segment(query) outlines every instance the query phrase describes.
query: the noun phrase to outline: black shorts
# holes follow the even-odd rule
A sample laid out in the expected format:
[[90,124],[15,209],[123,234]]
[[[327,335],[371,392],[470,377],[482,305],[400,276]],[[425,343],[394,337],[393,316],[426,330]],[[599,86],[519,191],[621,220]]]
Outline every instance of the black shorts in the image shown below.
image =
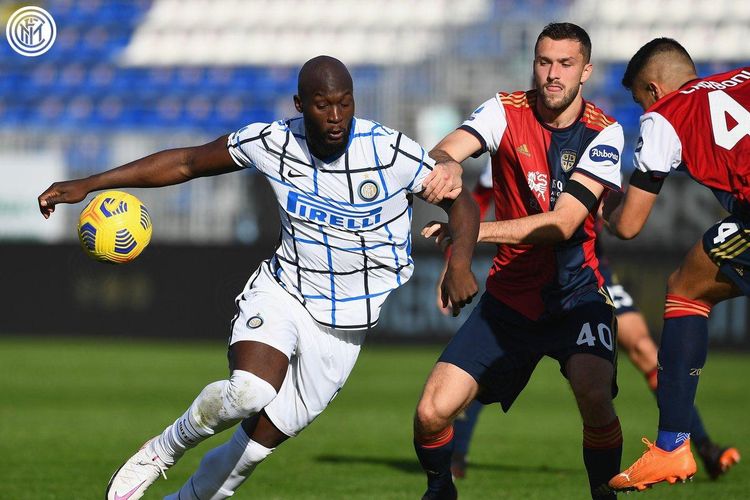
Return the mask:
[[478,382],[480,389],[477,399],[484,404],[500,402],[504,411],[508,411],[514,401],[526,385],[539,360],[546,355],[558,360],[562,374],[566,377],[565,364],[573,354],[588,353],[606,359],[615,366],[615,375],[612,381],[612,398],[617,394],[616,376],[616,322],[612,306],[606,303],[599,293],[593,292],[596,296],[587,301],[583,299],[579,305],[564,314],[536,321],[530,320],[501,302],[488,293],[484,293],[469,317],[456,333],[441,355],[439,361],[450,363],[466,371]]
[[629,312],[634,312],[638,311],[633,299],[629,293],[619,282],[616,275],[612,271],[607,261],[600,260],[599,266],[599,270],[605,281],[604,285],[607,289],[615,307],[615,314],[620,315]]
[[731,215],[717,223],[704,233],[703,240],[703,248],[712,260],[720,269],[722,273],[733,281],[740,289],[744,295],[750,296],[750,223],[737,216]]

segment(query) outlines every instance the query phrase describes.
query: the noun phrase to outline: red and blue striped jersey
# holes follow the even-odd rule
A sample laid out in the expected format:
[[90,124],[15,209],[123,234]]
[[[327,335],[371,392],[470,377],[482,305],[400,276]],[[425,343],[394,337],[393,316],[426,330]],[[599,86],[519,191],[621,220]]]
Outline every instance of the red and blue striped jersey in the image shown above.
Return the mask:
[[[579,172],[599,182],[607,188],[620,190],[620,157],[624,140],[621,126],[591,103],[585,102],[576,121],[568,127],[557,129],[542,124],[535,111],[536,90],[524,92],[499,93],[479,107],[460,127],[476,136],[483,145],[477,156],[487,150],[492,156],[492,169],[496,220],[515,219],[554,209],[555,202],[573,173]],[[594,228],[597,206],[570,239],[554,245],[499,245],[487,281],[487,289],[494,297],[532,319],[569,310],[577,304],[579,298],[602,287],[604,281],[598,270],[598,261],[595,252],[596,233]]]

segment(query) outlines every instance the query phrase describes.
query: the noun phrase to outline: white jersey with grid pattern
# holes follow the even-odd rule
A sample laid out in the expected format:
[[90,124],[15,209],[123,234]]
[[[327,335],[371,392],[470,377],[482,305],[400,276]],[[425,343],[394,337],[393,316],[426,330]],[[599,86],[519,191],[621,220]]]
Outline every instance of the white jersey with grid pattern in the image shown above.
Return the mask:
[[302,117],[270,123],[253,123],[230,135],[228,141],[229,152],[237,164],[243,167],[254,167],[268,179],[276,195],[281,221],[280,241],[271,263],[274,274],[279,284],[300,301],[319,324],[340,329],[366,329],[376,325],[382,305],[390,292],[406,282],[412,274],[411,233],[412,194],[423,190],[422,182],[435,165],[423,148],[403,134],[372,121],[355,118],[352,122],[348,144],[341,156],[324,160],[312,156],[306,143],[304,122]]

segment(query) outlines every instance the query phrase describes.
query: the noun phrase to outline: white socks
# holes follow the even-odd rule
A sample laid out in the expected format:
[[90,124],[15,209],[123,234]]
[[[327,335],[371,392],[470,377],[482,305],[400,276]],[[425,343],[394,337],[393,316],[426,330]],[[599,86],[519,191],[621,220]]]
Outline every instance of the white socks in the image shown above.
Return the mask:
[[205,455],[198,469],[182,487],[179,492],[165,497],[165,500],[217,500],[231,497],[239,486],[251,475],[258,463],[265,459],[274,449],[265,447],[250,439],[240,425],[227,443],[212,450]]
[[229,380],[214,382],[205,387],[186,412],[171,425],[166,428],[163,433],[151,442],[154,451],[168,466],[172,465],[188,450],[214,434],[232,426],[244,419],[257,413],[274,399],[277,393],[269,383],[253,374],[242,370],[234,370]]

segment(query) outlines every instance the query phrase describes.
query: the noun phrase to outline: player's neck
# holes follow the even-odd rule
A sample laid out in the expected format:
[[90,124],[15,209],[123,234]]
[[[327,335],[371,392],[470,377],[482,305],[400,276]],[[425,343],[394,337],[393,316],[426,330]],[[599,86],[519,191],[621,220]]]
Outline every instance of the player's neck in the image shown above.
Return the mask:
[[547,126],[551,128],[566,128],[574,124],[578,119],[581,113],[583,105],[583,99],[580,92],[573,101],[565,108],[561,110],[554,110],[545,107],[541,99],[537,99],[536,104],[536,109],[539,119]]

